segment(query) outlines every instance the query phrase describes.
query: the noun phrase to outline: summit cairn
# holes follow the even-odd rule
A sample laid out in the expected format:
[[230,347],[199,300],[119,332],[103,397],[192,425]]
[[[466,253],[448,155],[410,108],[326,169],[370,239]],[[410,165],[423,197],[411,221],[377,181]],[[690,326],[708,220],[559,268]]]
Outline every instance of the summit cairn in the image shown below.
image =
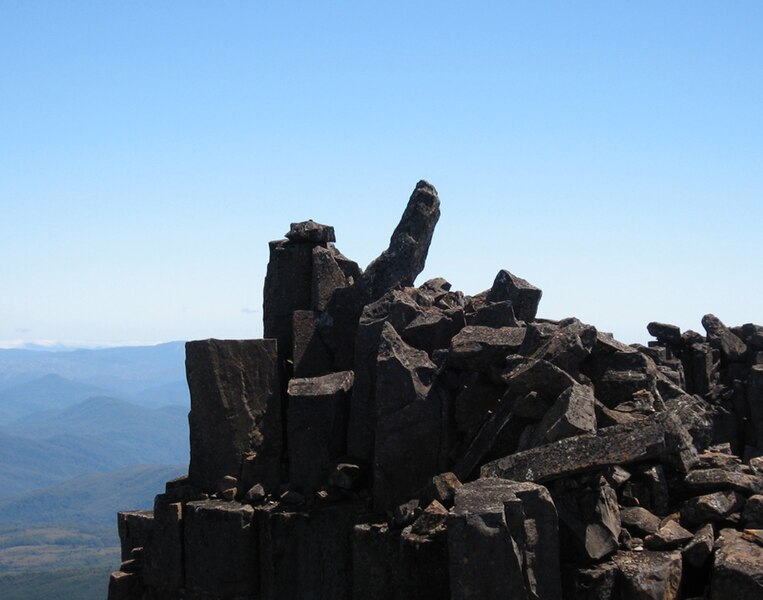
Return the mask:
[[712,314],[702,318],[705,335],[655,321],[646,326],[656,339],[647,346],[625,344],[574,317],[557,320],[537,317],[542,290],[515,274],[501,269],[489,289],[469,297],[438,277],[413,287],[424,266],[441,207],[433,185],[417,183],[387,248],[364,270],[337,250],[334,228],[310,220],[292,224],[284,239],[271,242],[264,292],[264,340],[198,340],[186,344],[186,365],[191,399],[189,476],[168,482],[151,510],[118,513],[123,563],[110,579],[109,600],[472,599],[604,600],[697,598],[749,600],[763,597],[763,326],[728,327]]

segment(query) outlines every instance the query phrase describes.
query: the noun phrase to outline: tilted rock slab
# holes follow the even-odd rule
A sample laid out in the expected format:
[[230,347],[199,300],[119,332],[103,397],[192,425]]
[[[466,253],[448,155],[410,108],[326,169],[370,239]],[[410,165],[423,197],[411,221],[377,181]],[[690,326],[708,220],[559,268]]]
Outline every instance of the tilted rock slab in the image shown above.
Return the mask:
[[618,425],[601,429],[594,434],[582,435],[564,439],[502,458],[486,464],[481,468],[481,477],[497,477],[518,481],[532,481],[541,483],[575,474],[598,469],[614,464],[627,464],[655,458],[666,459],[680,470],[687,471],[697,460],[696,450],[689,435],[677,417],[671,413],[658,413],[652,417],[644,419],[633,425]]

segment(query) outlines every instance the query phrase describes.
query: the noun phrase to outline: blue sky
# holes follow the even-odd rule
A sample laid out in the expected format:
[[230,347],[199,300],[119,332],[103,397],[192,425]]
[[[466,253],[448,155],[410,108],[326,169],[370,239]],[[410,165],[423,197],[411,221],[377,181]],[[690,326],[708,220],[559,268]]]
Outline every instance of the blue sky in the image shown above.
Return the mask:
[[92,343],[154,342],[207,337],[244,338],[261,336],[262,288],[269,240],[280,238],[291,222],[310,218],[336,226],[338,248],[364,266],[385,247],[416,180],[427,179],[439,189],[443,211],[421,280],[442,275],[468,294],[488,288],[498,270],[504,267],[544,289],[541,317],[576,316],[629,342],[647,341],[646,322],[660,320],[699,330],[702,315],[711,311],[728,324],[763,323],[763,235],[763,5],[759,2],[547,2],[367,2],[29,2],[0,3],[0,345],[40,340]]

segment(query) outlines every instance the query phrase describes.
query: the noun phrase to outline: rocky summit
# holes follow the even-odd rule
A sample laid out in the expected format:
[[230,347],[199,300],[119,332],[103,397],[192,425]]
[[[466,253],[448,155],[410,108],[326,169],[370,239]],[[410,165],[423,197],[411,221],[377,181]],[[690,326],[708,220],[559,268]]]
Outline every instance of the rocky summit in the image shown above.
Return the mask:
[[419,181],[386,250],[364,270],[336,249],[334,228],[311,221],[292,224],[284,239],[272,242],[264,290],[264,340],[202,340],[186,344],[187,377],[191,395],[189,475],[167,483],[151,510],[118,513],[123,563],[110,579],[109,600],[499,599],[516,600],[664,600],[696,598],[750,600],[763,598],[763,326],[750,324],[730,328],[711,314],[702,318],[705,335],[654,321],[646,327],[655,340],[647,346],[627,345],[577,319],[552,320],[537,317],[542,290],[507,270],[500,270],[489,289],[472,297],[454,290],[443,277],[412,287],[424,265],[441,206],[435,187]]

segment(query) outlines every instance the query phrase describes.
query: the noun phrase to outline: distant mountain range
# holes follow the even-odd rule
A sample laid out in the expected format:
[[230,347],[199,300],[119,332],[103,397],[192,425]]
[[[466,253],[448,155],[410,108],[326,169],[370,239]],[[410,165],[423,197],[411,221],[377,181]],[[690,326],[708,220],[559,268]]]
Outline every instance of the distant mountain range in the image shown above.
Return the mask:
[[132,396],[149,389],[176,382],[183,382],[185,378],[184,358],[184,342],[170,342],[153,346],[143,346],[46,352],[41,350],[13,349],[0,349],[0,391],[50,375],[56,375],[73,382],[91,385],[120,397]]
[[13,526],[32,528],[54,525],[64,526],[77,524],[80,529],[101,525],[114,525],[113,533],[116,541],[116,512],[120,510],[149,509],[153,507],[153,498],[158,490],[163,490],[165,482],[187,472],[187,465],[137,465],[109,473],[91,473],[39,490],[0,500],[0,530]]
[[2,573],[51,572],[56,569],[76,569],[72,575],[79,578],[79,570],[113,562],[117,563],[116,511],[152,507],[154,494],[163,488],[164,482],[186,472],[189,456],[188,413],[190,401],[185,376],[183,341],[154,346],[110,348],[92,350],[0,349],[0,580],[0,596],[5,597],[10,580],[2,579]]
[[42,487],[90,472],[107,472],[138,464],[188,464],[188,435],[187,408],[180,406],[171,406],[155,409],[143,407],[110,397],[94,397],[64,409],[43,411],[29,415],[10,424],[0,427],[0,499]]

